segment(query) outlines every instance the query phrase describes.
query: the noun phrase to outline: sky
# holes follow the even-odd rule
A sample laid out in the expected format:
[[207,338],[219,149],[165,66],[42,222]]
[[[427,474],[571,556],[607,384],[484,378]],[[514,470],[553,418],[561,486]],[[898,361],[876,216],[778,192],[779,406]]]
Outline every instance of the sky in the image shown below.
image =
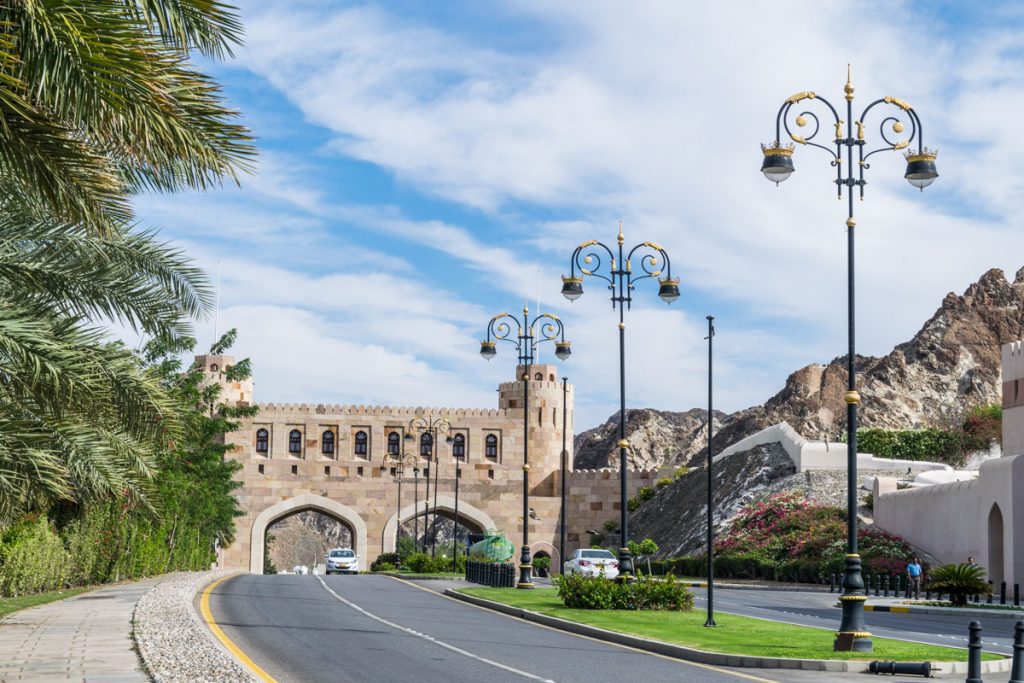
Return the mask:
[[[577,430],[596,426],[618,409],[618,317],[599,281],[587,279],[583,297],[571,305],[558,293],[575,245],[594,238],[613,246],[621,220],[627,245],[655,241],[667,250],[683,296],[668,307],[651,280],[638,283],[626,322],[626,406],[682,411],[707,405],[707,315],[715,315],[715,407],[729,412],[761,403],[781,389],[789,373],[810,363],[825,363],[846,352],[846,203],[837,202],[828,154],[808,146],[795,150],[793,177],[776,187],[760,174],[761,143],[773,141],[776,112],[792,93],[811,90],[839,106],[851,63],[855,118],[872,100],[889,95],[909,101],[922,120],[925,145],[939,149],[937,181],[922,193],[903,180],[905,162],[897,151],[872,156],[865,199],[856,203],[857,350],[877,356],[913,336],[951,290],[959,293],[991,267],[1013,276],[1024,263],[1022,147],[1018,120],[1024,101],[1024,11],[1018,3],[889,2],[751,2],[445,2],[346,3],[335,0],[239,0],[247,41],[229,62],[207,64],[258,140],[259,169],[233,186],[200,194],[148,195],[137,199],[139,219],[191,254],[221,285],[216,327],[239,329],[235,355],[253,358],[256,401],[496,408],[496,384],[514,378],[515,352],[508,344],[488,363],[477,354],[490,316],[529,307],[561,317],[574,352],[560,370],[577,387]],[[899,109],[876,107],[865,121],[869,147],[881,146],[880,126]],[[214,338],[214,316],[196,326],[201,347]],[[540,361],[556,362],[547,343]],[[803,108],[824,115],[819,101]]]

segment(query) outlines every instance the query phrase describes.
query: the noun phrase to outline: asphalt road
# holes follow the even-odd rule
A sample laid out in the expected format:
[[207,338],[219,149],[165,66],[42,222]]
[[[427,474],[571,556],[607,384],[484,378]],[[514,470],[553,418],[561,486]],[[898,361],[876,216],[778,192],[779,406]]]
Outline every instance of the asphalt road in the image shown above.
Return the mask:
[[[868,629],[873,635],[957,647],[967,647],[967,625],[974,619],[981,622],[984,650],[1011,656],[1015,620],[995,613],[983,616],[948,616],[905,613],[865,612]],[[801,592],[715,589],[715,609],[721,611],[817,627],[835,629],[840,624],[841,610],[836,606],[838,595],[818,592]],[[697,609],[706,609],[705,590],[694,589]]]
[[452,683],[555,681],[562,683],[619,680],[702,683],[778,682],[792,680],[778,672],[766,676],[715,668],[670,659],[564,633],[461,603],[394,579],[375,576],[270,576],[242,575],[220,584],[212,593],[210,602],[214,618],[231,640],[268,673],[280,682],[387,683],[393,682]]

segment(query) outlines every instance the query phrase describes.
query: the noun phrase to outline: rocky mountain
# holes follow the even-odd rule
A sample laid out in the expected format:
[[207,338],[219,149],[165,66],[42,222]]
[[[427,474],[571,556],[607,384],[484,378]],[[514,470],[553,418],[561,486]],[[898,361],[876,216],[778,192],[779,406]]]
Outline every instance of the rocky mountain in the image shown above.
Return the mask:
[[290,571],[295,565],[304,565],[311,569],[314,565],[323,563],[324,556],[329,549],[340,547],[351,547],[351,533],[347,526],[336,520],[319,512],[307,510],[288,517],[272,525],[268,531],[267,551],[273,564],[281,571]]
[[[949,292],[938,309],[915,336],[883,357],[857,357],[858,389],[862,397],[859,419],[862,427],[907,428],[947,425],[959,420],[968,407],[1001,401],[1000,345],[1024,338],[1024,268],[1020,269],[1011,283],[999,268],[987,272],[961,295]],[[811,364],[790,375],[781,391],[764,403],[729,415],[715,413],[715,452],[770,425],[785,421],[809,439],[837,439],[845,429],[846,356],[842,356],[825,365]],[[696,409],[681,413],[636,409],[627,411],[628,460],[631,465],[646,467],[701,463],[706,456],[706,411]],[[617,413],[605,424],[575,436],[575,468],[618,467]]]

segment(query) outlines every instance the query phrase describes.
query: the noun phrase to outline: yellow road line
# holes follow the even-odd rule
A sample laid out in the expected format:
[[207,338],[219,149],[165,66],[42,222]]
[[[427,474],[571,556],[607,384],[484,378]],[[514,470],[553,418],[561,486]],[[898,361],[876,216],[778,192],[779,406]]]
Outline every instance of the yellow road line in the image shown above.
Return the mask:
[[266,683],[277,683],[276,679],[269,675],[261,668],[232,641],[227,636],[215,621],[209,606],[210,596],[213,589],[230,577],[223,577],[210,584],[203,592],[200,604],[201,613],[207,625],[220,642],[240,661],[246,666],[260,679]]
[[[567,635],[638,653],[656,657],[679,664],[687,665],[717,672],[760,683],[779,683],[777,681],[739,672],[732,670],[689,660],[682,659],[605,640],[575,633],[511,615],[501,612],[497,612],[504,616],[522,621],[530,625]],[[418,585],[414,582],[397,577],[389,577],[406,584],[449,600],[493,613],[495,610],[463,601]]]

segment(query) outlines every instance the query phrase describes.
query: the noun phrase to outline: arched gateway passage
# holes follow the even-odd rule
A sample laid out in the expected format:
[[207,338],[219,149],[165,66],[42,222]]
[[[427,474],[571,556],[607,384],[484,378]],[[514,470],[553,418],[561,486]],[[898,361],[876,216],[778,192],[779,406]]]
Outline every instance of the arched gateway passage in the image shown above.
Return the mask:
[[366,524],[356,511],[347,506],[322,496],[311,494],[304,494],[274,504],[259,514],[253,523],[250,540],[250,558],[249,569],[251,573],[259,574],[263,573],[263,561],[265,550],[265,537],[267,528],[280,519],[304,510],[314,510],[335,518],[347,525],[352,530],[354,549],[365,557],[367,546],[367,531]]
[[[403,525],[419,514],[422,524],[424,513],[424,502],[420,501],[418,509],[413,505],[404,506],[401,510],[399,515],[392,513],[385,525],[382,537],[383,552],[395,552],[397,520],[400,515]],[[491,517],[484,512],[460,499],[458,507],[459,524],[474,531],[482,533],[495,530],[497,526]],[[437,511],[439,516],[454,519],[455,505],[454,497],[439,494],[437,498]],[[433,498],[426,509],[432,514],[433,510]]]
[[1004,529],[1003,516],[998,504],[993,504],[988,518],[988,554],[987,563],[988,575],[997,590],[1004,579]]

